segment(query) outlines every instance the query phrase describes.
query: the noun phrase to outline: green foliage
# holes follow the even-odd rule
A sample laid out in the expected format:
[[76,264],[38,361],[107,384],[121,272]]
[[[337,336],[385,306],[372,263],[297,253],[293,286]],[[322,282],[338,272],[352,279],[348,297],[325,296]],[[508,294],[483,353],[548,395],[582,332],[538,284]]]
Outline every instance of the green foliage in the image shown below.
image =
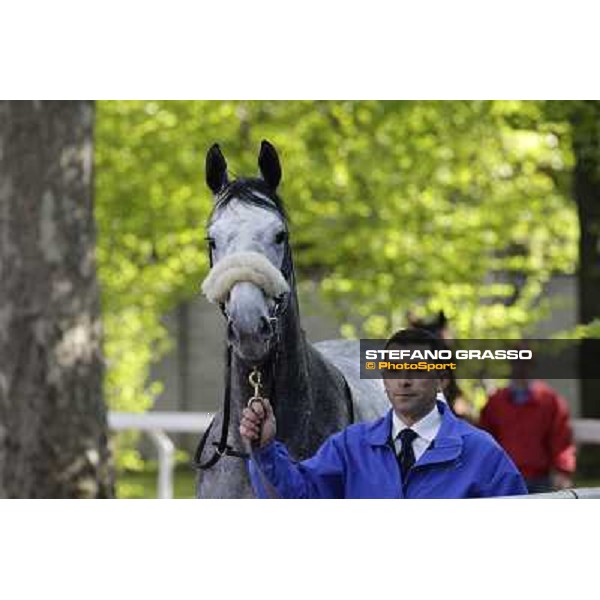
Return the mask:
[[281,153],[284,175],[281,192],[292,219],[292,242],[300,281],[316,280],[339,318],[345,322],[343,334],[381,336],[402,325],[408,308],[426,313],[442,308],[449,314],[456,337],[517,336],[548,310],[542,298],[543,286],[553,273],[574,273],[577,251],[577,213],[568,193],[572,160],[568,108],[536,102],[358,102],[190,102],[98,102],[96,128],[98,252],[106,332],[107,396],[112,409],[147,410],[159,389],[148,385],[148,366],[168,348],[160,317],[182,299],[195,295],[208,267],[204,244],[204,224],[212,203],[204,184],[204,159],[207,148],[217,140],[221,145],[234,175],[257,173],[256,160],[260,139],[271,140]]
[[[157,497],[157,481],[158,473],[155,465],[149,464],[142,470],[128,471],[124,471],[119,474],[116,481],[116,497],[120,499],[153,499]],[[183,466],[175,469],[173,481],[174,485],[174,499],[191,499],[195,497],[195,473],[187,466]]]
[[[302,233],[303,261],[315,260],[325,274],[321,289],[338,308],[342,318],[355,326],[347,332],[383,336],[403,323],[406,309],[418,304],[426,314],[443,307],[450,316],[457,335],[476,337],[517,335],[540,314],[540,291],[552,272],[573,272],[576,258],[577,222],[574,208],[556,182],[557,175],[567,170],[571,159],[566,129],[562,140],[543,127],[541,110],[531,103],[451,102],[402,103],[348,103],[321,104],[320,109],[331,123],[315,126],[323,136],[311,151],[320,170],[311,169],[309,184],[317,188],[292,214],[305,210],[308,219]],[[516,129],[508,117],[517,112],[528,113],[531,128]],[[319,206],[323,198],[328,198],[326,207]],[[298,176],[299,186],[308,181]],[[307,256],[305,246],[315,251]],[[299,132],[305,139],[311,134]]]
[[586,324],[579,324],[570,330],[556,333],[553,337],[557,339],[577,339],[600,338],[600,319],[596,319]]

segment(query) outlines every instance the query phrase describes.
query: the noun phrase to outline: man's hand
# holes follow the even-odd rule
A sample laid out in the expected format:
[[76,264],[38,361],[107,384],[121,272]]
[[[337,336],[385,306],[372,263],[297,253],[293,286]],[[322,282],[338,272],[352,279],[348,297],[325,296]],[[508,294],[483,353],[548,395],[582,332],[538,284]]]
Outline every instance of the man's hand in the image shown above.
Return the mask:
[[570,475],[563,472],[557,471],[552,474],[552,479],[553,487],[558,490],[567,489],[573,487],[573,483],[572,479]]
[[259,447],[263,447],[270,443],[275,437],[276,433],[276,424],[274,414],[271,405],[267,399],[262,399],[264,405],[257,401],[252,403],[250,407],[245,408],[242,412],[242,416],[240,424],[240,435],[252,443],[258,443]]

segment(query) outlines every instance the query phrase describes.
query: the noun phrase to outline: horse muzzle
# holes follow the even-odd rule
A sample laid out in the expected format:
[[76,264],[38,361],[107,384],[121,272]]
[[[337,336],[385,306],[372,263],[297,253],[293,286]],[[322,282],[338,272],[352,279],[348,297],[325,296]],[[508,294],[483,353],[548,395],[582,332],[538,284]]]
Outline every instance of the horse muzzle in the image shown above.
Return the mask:
[[227,340],[237,354],[245,360],[257,363],[266,359],[277,343],[277,318],[270,314],[266,297],[260,288],[248,282],[239,282],[231,290],[225,309],[227,316]]

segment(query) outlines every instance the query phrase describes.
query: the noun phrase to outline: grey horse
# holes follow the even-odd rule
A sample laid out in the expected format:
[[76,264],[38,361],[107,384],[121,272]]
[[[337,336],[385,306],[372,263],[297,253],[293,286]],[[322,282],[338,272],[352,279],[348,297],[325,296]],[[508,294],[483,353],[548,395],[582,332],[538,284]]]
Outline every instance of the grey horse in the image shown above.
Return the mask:
[[273,404],[277,422],[277,437],[286,444],[294,459],[301,460],[312,455],[327,437],[355,421],[375,419],[385,412],[389,406],[381,380],[359,379],[359,341],[332,340],[313,345],[307,341],[301,324],[286,212],[277,191],[282,172],[277,151],[268,141],[262,141],[258,160],[260,177],[229,180],[226,161],[218,145],[211,146],[206,158],[206,181],[214,196],[215,205],[207,224],[207,238],[211,269],[203,285],[203,292],[211,301],[219,305],[227,321],[225,393],[223,409],[217,413],[199,444],[195,459],[198,470],[197,494],[198,498],[254,498],[248,475],[245,457],[247,452],[239,433],[240,412],[254,392],[247,377],[255,366],[261,373],[264,394]]

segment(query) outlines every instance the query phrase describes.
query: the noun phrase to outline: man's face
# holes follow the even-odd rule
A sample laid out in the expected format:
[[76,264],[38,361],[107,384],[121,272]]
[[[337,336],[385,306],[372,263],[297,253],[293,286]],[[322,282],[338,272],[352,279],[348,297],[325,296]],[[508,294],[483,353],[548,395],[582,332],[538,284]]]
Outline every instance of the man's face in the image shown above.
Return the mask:
[[[515,360],[511,362],[511,379],[513,384],[520,388],[526,388],[528,384],[531,374],[531,370],[533,365],[532,361]],[[518,343],[520,344],[515,345],[513,349],[518,350],[528,350],[530,349],[525,342]]]
[[[435,404],[436,393],[440,387],[440,378],[418,378],[416,371],[408,372],[406,376],[396,371],[382,377],[386,392],[395,412],[400,416],[416,421],[429,413]],[[389,349],[402,349],[392,345]],[[422,351],[426,347],[414,346]]]

